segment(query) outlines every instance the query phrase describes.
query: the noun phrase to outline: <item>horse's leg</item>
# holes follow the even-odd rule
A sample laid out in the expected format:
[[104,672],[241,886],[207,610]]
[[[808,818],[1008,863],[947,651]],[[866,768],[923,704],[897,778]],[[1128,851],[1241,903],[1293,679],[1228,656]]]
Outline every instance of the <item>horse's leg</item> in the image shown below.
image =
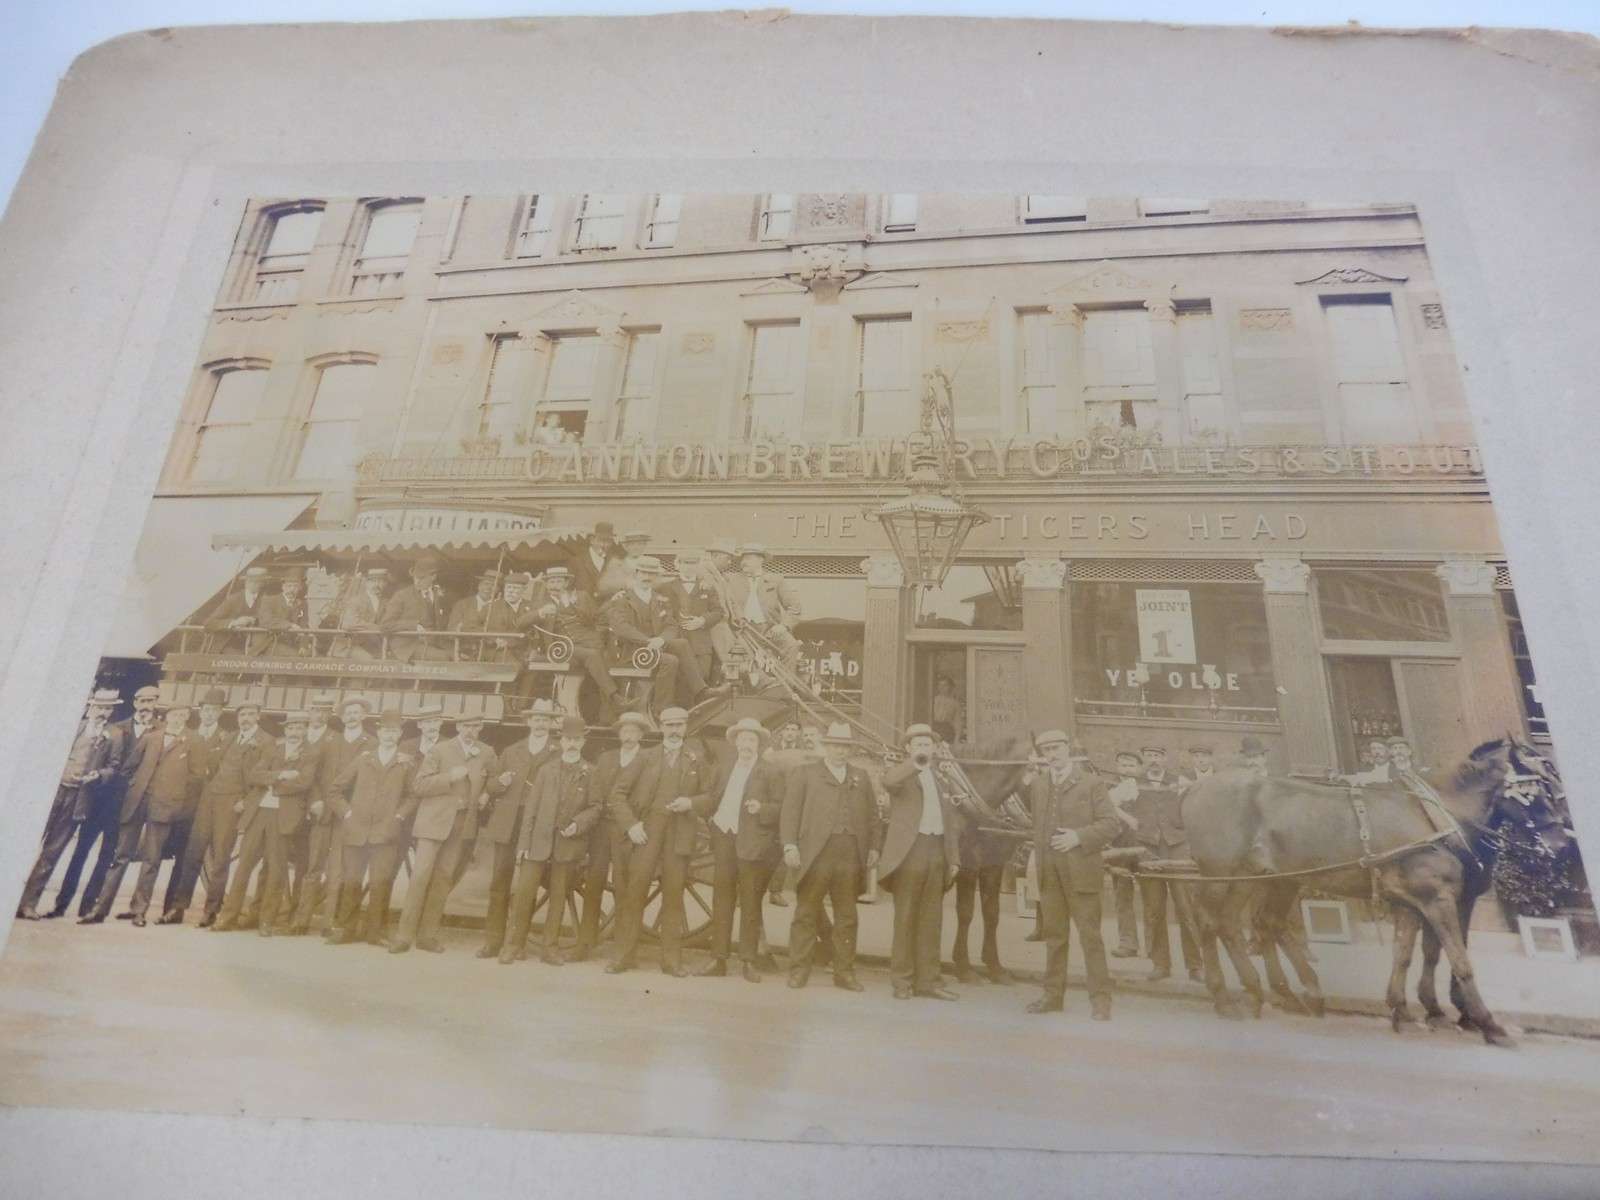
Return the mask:
[[998,948],[998,930],[1001,907],[1001,888],[1004,872],[1004,863],[978,868],[977,881],[983,933],[982,942],[982,960],[990,982],[1009,985],[1015,982],[1001,964]]
[[1391,975],[1386,993],[1386,1002],[1390,1011],[1391,1029],[1397,1033],[1410,1018],[1406,998],[1406,982],[1422,922],[1420,914],[1408,904],[1398,903],[1394,906],[1394,933]]
[[955,937],[952,959],[955,979],[961,982],[969,982],[971,978],[970,961],[968,951],[968,937],[974,913],[974,901],[977,884],[977,872],[970,868],[963,868],[958,871],[955,884],[956,900],[956,920]]
[[1274,890],[1272,904],[1275,914],[1277,944],[1293,968],[1303,990],[1298,1001],[1305,1012],[1319,1018],[1325,1016],[1326,1006],[1320,986],[1320,979],[1313,965],[1309,946],[1302,925],[1296,918],[1300,893],[1299,885],[1289,881],[1280,881],[1268,886]]
[[[1421,922],[1422,964],[1418,985],[1418,999],[1423,1008],[1425,1023],[1430,1030],[1448,1029],[1450,1021],[1439,1005],[1436,988],[1436,974],[1441,952],[1441,942],[1430,924]],[[1452,988],[1455,983],[1452,973]]]
[[1247,952],[1241,926],[1242,910],[1255,898],[1259,885],[1252,883],[1234,883],[1226,885],[1217,930],[1247,996],[1246,1003],[1253,1017],[1260,1017],[1264,1001],[1262,982]]
[[[1463,990],[1457,977],[1452,970],[1449,992],[1450,998],[1459,1015],[1458,1024],[1461,1029],[1471,1032],[1483,1032],[1481,1026],[1469,1016]],[[1464,897],[1458,906],[1459,922],[1463,945],[1468,943],[1470,936],[1470,914],[1472,906]]]
[[1192,886],[1190,893],[1190,906],[1195,919],[1196,934],[1202,956],[1205,985],[1211,995],[1216,1013],[1226,1019],[1242,1019],[1243,1013],[1234,999],[1229,995],[1221,968],[1218,947],[1218,909],[1229,885],[1200,883]]
[[1465,939],[1459,923],[1459,908],[1454,898],[1436,894],[1423,911],[1423,916],[1436,929],[1444,952],[1450,963],[1454,979],[1459,985],[1462,999],[1463,1027],[1468,1027],[1465,1022],[1469,1017],[1488,1043],[1498,1045],[1513,1045],[1513,1040],[1487,1008],[1478,990],[1474,971],[1467,953]]

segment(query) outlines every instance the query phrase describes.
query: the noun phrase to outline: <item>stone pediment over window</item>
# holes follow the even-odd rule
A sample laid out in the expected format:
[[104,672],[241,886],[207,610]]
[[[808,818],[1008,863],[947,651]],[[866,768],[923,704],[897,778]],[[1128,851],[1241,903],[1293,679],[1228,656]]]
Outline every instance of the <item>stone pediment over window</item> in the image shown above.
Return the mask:
[[507,322],[504,327],[507,332],[552,327],[565,327],[578,328],[615,326],[623,315],[620,311],[598,302],[584,292],[573,290],[545,305]]
[[756,296],[774,296],[809,295],[809,289],[797,282],[784,278],[772,278],[755,285],[741,292],[740,295],[745,297]]
[[865,275],[846,285],[843,290],[855,292],[874,290],[897,289],[909,289],[919,287],[918,283],[901,275],[895,275],[879,272]]
[[1095,299],[1140,301],[1166,297],[1176,288],[1175,282],[1133,271],[1111,261],[1103,261],[1091,269],[1047,289],[1046,296],[1062,300]]
[[1314,278],[1298,281],[1299,285],[1343,285],[1396,284],[1406,282],[1407,276],[1387,276],[1361,267],[1335,267]]

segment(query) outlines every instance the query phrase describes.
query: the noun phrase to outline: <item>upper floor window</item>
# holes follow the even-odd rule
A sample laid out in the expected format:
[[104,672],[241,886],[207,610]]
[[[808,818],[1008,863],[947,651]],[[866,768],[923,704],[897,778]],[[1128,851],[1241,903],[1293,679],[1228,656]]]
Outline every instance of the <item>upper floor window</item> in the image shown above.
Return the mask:
[[592,334],[553,335],[544,391],[540,401],[533,438],[536,445],[549,445],[582,440],[595,396],[600,338]]
[[323,208],[319,205],[280,209],[268,214],[254,273],[248,281],[242,298],[247,302],[270,304],[277,303],[293,303],[298,297],[300,282],[322,220]]
[[230,366],[216,371],[210,376],[211,393],[205,415],[199,426],[188,476],[191,482],[203,484],[228,482],[236,477],[247,448],[251,426],[259,407],[268,373],[264,367]]
[[758,223],[758,238],[762,240],[774,240],[786,238],[793,232],[795,194],[766,194]]
[[367,225],[353,271],[352,295],[381,295],[396,289],[403,275],[419,229],[423,207],[421,201],[398,201],[370,207]]
[[884,232],[909,232],[915,230],[917,221],[917,206],[918,196],[914,194],[891,194],[884,197],[884,211],[883,228]]
[[1023,198],[1022,219],[1025,224],[1036,224],[1087,220],[1087,203],[1084,198],[1055,195],[1029,194]]
[[1344,434],[1348,441],[1387,444],[1414,444],[1422,440],[1410,393],[1405,363],[1392,303],[1389,295],[1365,296],[1323,296]]
[[918,418],[916,399],[913,388],[913,350],[911,342],[911,319],[908,315],[862,319],[860,323],[860,355],[858,368],[859,434],[869,437],[902,437],[917,428]]
[[1158,422],[1155,359],[1149,314],[1142,306],[1091,310],[1084,312],[1082,370],[1086,423],[1089,429],[1154,428]]
[[476,423],[475,436],[482,438],[499,438],[504,443],[510,441],[525,420],[533,382],[533,370],[536,359],[531,342],[515,334],[496,336],[492,346],[488,380]]
[[312,402],[302,427],[300,446],[293,474],[295,480],[325,480],[342,478],[355,464],[361,419],[366,409],[376,373],[375,364],[368,362],[344,362],[326,365],[320,369]]
[[517,257],[541,257],[550,249],[553,224],[554,197],[546,195],[534,195],[529,198],[518,233],[515,252]]
[[586,194],[580,198],[574,229],[573,248],[577,250],[604,250],[615,249],[620,245],[627,205],[626,195],[602,194]]
[[801,431],[801,398],[800,377],[801,355],[800,324],[796,321],[753,325],[751,329],[751,350],[745,390],[742,435],[747,439],[784,437],[797,438]]
[[646,226],[644,244],[646,248],[665,248],[673,246],[676,241],[682,197],[678,195],[659,194],[653,197],[650,217]]
[[1058,370],[1054,319],[1047,310],[1019,313],[1020,386],[1022,405],[1028,432],[1044,435],[1060,432],[1060,404],[1057,390]]
[[1177,306],[1176,320],[1187,436],[1211,439],[1226,438],[1228,422],[1223,400],[1221,376],[1213,316],[1209,301]]
[[654,426],[655,408],[655,383],[660,344],[660,330],[637,330],[628,335],[626,359],[612,424],[612,438],[616,441],[634,441],[648,436]]
[[1140,202],[1141,214],[1147,217],[1194,214],[1207,212],[1209,205],[1207,201],[1191,199],[1147,199]]

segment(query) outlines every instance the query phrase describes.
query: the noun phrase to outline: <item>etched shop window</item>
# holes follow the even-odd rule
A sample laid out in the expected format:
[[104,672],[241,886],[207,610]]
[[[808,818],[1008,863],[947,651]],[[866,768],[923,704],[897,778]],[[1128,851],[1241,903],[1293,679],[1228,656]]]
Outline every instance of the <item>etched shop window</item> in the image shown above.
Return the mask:
[[1327,639],[1404,642],[1445,642],[1451,639],[1441,580],[1429,570],[1318,568],[1314,573],[1323,633]]

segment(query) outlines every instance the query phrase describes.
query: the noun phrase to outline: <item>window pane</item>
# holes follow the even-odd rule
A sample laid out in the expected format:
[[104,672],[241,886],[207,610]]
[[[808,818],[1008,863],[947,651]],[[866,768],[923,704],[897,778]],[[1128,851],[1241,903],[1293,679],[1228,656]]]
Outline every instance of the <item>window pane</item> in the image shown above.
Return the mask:
[[1148,312],[1141,308],[1091,311],[1084,315],[1084,379],[1086,388],[1112,388],[1153,392],[1155,385],[1155,364]]
[[542,255],[548,248],[552,223],[553,197],[536,195],[531,197],[518,238],[517,254],[520,258]]
[[1227,422],[1223,407],[1220,371],[1211,308],[1207,306],[1179,309],[1176,320],[1182,367],[1188,434],[1226,434]]
[[1394,313],[1388,297],[1324,297],[1324,303],[1347,439],[1394,444],[1412,444],[1422,439],[1412,406]]
[[593,248],[610,249],[618,246],[627,202],[627,195],[590,194],[583,196],[574,244],[580,248]]
[[482,408],[479,431],[481,435],[509,438],[525,419],[533,383],[532,372],[535,357],[529,344],[518,337],[502,337],[495,340],[488,383]]
[[1029,432],[1041,434],[1060,433],[1059,407],[1056,389],[1057,377],[1054,329],[1054,323],[1048,311],[1019,314],[1020,374],[1023,405]]
[[351,420],[313,422],[307,425],[300,455],[293,475],[297,479],[333,479],[343,477],[353,468],[359,422]]
[[363,244],[361,260],[406,258],[410,254],[423,212],[420,204],[408,205],[389,205],[373,211]]
[[681,204],[681,195],[658,195],[655,199],[652,217],[647,234],[647,245],[656,248],[671,247],[675,241]]
[[205,420],[207,424],[248,423],[254,420],[268,372],[261,369],[237,369],[225,372],[217,377],[214,391]]
[[213,483],[230,481],[236,476],[248,440],[250,429],[249,425],[219,425],[202,428],[189,478],[195,483]]
[[1035,222],[1081,220],[1086,218],[1086,200],[1080,197],[1053,195],[1027,195],[1024,204],[1024,222]]
[[756,325],[752,330],[752,352],[746,392],[748,408],[745,435],[751,438],[786,436],[797,437],[802,426],[798,390],[799,323]]
[[1073,666],[1076,707],[1079,714],[1192,720],[1198,717],[1252,721],[1276,721],[1276,695],[1261,587],[1252,585],[1194,584],[1074,583],[1072,587]]
[[322,217],[321,210],[309,211],[292,211],[279,214],[275,219],[262,259],[281,258],[293,256],[304,257],[311,251]]
[[1444,642],[1451,639],[1440,579],[1428,570],[1366,570],[1318,568],[1315,573],[1318,599],[1324,636],[1331,639]]
[[577,403],[586,404],[593,398],[593,384],[598,357],[598,337],[594,335],[574,335],[554,339],[544,397],[545,403]]
[[359,418],[364,412],[375,372],[375,364],[363,363],[331,365],[322,369],[311,409],[310,420],[317,421],[345,418]]
[[912,404],[910,318],[891,318],[862,321],[861,356],[859,382],[861,401],[861,434],[868,436],[903,436],[917,427],[917,415]]
[[792,230],[794,194],[768,194],[761,218],[759,236],[764,239],[774,239],[788,236]]
[[917,194],[892,194],[888,198],[884,227],[886,231],[909,231],[915,229],[917,217]]
[[637,331],[630,337],[628,355],[614,423],[615,440],[631,440],[645,436],[653,424],[653,393],[660,336],[658,331]]

